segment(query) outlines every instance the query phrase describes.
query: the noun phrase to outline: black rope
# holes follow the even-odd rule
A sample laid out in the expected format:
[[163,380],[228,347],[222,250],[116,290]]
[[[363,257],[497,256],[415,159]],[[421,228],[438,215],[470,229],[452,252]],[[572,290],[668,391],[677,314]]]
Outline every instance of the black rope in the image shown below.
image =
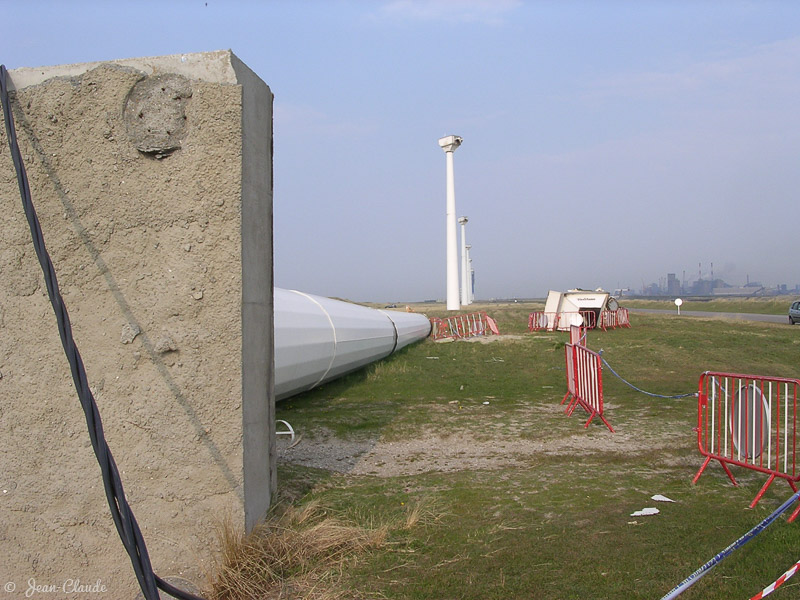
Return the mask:
[[78,396],[85,415],[91,443],[101,470],[104,487],[111,514],[121,540],[131,560],[136,577],[146,600],[159,600],[158,588],[181,600],[202,600],[202,598],[176,588],[156,575],[153,571],[143,536],[130,506],[127,501],[118,469],[104,436],[100,415],[94,398],[89,386],[83,362],[73,337],[69,316],[58,286],[55,270],[46,248],[40,224],[32,200],[27,176],[18,145],[7,85],[7,71],[4,65],[0,65],[0,97],[11,155],[15,169],[24,211],[30,228],[34,247],[43,272],[48,295],[54,311],[63,348],[68,361]]
[[694,392],[670,396],[657,394],[643,390],[629,382],[619,375],[611,366],[602,355],[603,351],[602,348],[598,353],[600,356],[603,363],[612,373],[624,383],[633,389],[650,397],[666,399],[680,399],[688,397],[697,396],[697,392]]

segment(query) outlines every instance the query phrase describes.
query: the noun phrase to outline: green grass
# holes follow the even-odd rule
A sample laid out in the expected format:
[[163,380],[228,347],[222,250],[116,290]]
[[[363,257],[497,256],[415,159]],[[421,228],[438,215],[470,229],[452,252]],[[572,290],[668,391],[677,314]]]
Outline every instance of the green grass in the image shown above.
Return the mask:
[[[757,297],[749,298],[736,298],[702,299],[683,298],[682,311],[725,312],[760,314],[788,315],[788,308],[793,301],[798,299],[794,296],[777,296],[775,297],[761,298]],[[676,310],[673,299],[666,300],[622,299],[621,304],[626,307],[633,308],[647,308],[669,310]]]
[[[776,481],[753,511],[746,508],[767,477],[735,468],[740,487],[731,486],[719,465],[712,464],[694,487],[690,482],[702,461],[695,442],[696,399],[654,399],[636,392],[605,370],[603,374],[607,417],[618,433],[612,434],[596,419],[586,430],[580,409],[569,419],[558,407],[564,393],[564,333],[527,333],[529,304],[486,307],[510,338],[488,344],[424,341],[364,370],[278,405],[278,418],[288,420],[310,445],[322,430],[344,439],[368,439],[378,443],[415,439],[424,453],[426,436],[471,442],[509,460],[493,467],[437,469],[430,460],[424,470],[388,476],[341,474],[285,463],[278,468],[280,493],[298,506],[315,500],[348,517],[365,523],[398,520],[410,504],[422,502],[432,515],[412,528],[393,531],[385,548],[373,551],[345,570],[339,581],[344,597],[406,599],[445,598],[660,598],[709,559],[763,519],[792,493],[786,482]],[[666,395],[694,392],[701,372],[711,370],[786,377],[799,377],[800,328],[777,324],[639,314],[631,314],[632,328],[589,332],[588,347],[599,350],[616,371],[642,389]],[[680,597],[688,599],[750,598],[800,558],[800,524],[787,524],[784,517],[722,563]],[[661,515],[631,518],[632,511],[656,505],[649,497],[659,492],[677,501],[658,505]],[[773,595],[778,600],[798,595],[792,579]],[[540,444],[540,450],[517,456],[513,449],[523,443]],[[502,445],[512,448],[504,457]]]

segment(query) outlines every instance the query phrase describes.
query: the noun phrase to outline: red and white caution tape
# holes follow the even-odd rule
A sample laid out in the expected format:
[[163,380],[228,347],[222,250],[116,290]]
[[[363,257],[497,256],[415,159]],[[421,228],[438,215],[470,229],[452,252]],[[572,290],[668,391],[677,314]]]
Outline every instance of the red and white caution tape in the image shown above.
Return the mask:
[[762,591],[751,598],[751,600],[760,600],[770,594],[776,589],[782,585],[783,583],[794,575],[800,567],[800,560],[782,575],[773,583],[768,586]]

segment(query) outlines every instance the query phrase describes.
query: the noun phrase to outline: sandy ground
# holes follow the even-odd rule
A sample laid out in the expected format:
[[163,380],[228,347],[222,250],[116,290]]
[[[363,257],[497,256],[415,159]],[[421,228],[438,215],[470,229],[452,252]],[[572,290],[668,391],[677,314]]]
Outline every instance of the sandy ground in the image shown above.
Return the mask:
[[[468,430],[456,431],[444,435],[434,429],[401,441],[376,439],[350,440],[338,438],[324,428],[299,434],[294,443],[287,437],[278,440],[278,461],[356,475],[371,475],[383,477],[405,476],[429,472],[450,472],[468,470],[490,470],[527,465],[534,459],[543,455],[558,455],[581,456],[612,452],[629,455],[661,449],[668,451],[691,443],[692,435],[688,427],[660,433],[637,428],[624,429],[612,434],[596,420],[588,431],[583,428],[583,415],[579,410],[570,418],[576,432],[563,437],[539,440],[521,436],[523,426],[518,423],[498,429],[489,440],[485,432],[476,433]],[[535,422],[536,413],[540,411],[562,414],[564,407],[556,403],[531,409],[529,422]]]

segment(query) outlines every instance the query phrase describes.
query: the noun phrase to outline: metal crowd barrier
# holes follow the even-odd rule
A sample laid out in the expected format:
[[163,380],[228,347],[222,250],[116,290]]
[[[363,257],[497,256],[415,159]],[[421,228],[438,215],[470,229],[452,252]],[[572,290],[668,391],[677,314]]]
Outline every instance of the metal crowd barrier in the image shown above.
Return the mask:
[[434,317],[430,319],[432,326],[432,336],[434,340],[449,338],[465,338],[484,335],[499,334],[496,322],[484,312],[477,312],[475,313],[465,314],[450,316],[443,319]]
[[529,331],[545,331],[547,330],[552,331],[556,328],[558,313],[538,311],[529,314],[529,320],[528,327]]
[[550,312],[538,311],[529,314],[529,321],[528,325],[529,331],[565,331],[569,330],[570,326],[575,325],[593,329],[596,325],[596,313],[593,311],[576,311]]
[[[697,432],[699,449],[705,460],[693,480],[695,484],[712,459],[718,461],[734,485],[738,485],[729,467],[733,465],[764,473],[770,476],[749,506],[753,508],[776,478],[785,479],[795,493],[800,475],[797,468],[797,412],[799,380],[783,378],[713,372],[704,372],[699,379]],[[800,510],[799,506],[788,520],[793,521]]]
[[570,335],[570,339],[569,343],[575,345],[581,345],[585,346],[586,330],[584,327],[572,325],[569,332]]
[[[565,354],[567,381],[567,392],[562,400],[561,404],[570,399],[565,412],[568,416],[572,415],[576,407],[580,405],[590,416],[583,427],[587,428],[595,416],[599,417],[613,434],[614,430],[603,414],[603,400],[602,367],[601,359],[599,354],[590,350],[580,343],[565,344]],[[576,338],[575,329],[579,330],[577,337],[580,337],[580,329],[573,326],[570,331],[572,339]]]
[[601,311],[598,324],[604,331],[610,328],[625,327],[630,328],[630,326],[628,310],[624,308],[619,308],[613,311],[609,310]]

